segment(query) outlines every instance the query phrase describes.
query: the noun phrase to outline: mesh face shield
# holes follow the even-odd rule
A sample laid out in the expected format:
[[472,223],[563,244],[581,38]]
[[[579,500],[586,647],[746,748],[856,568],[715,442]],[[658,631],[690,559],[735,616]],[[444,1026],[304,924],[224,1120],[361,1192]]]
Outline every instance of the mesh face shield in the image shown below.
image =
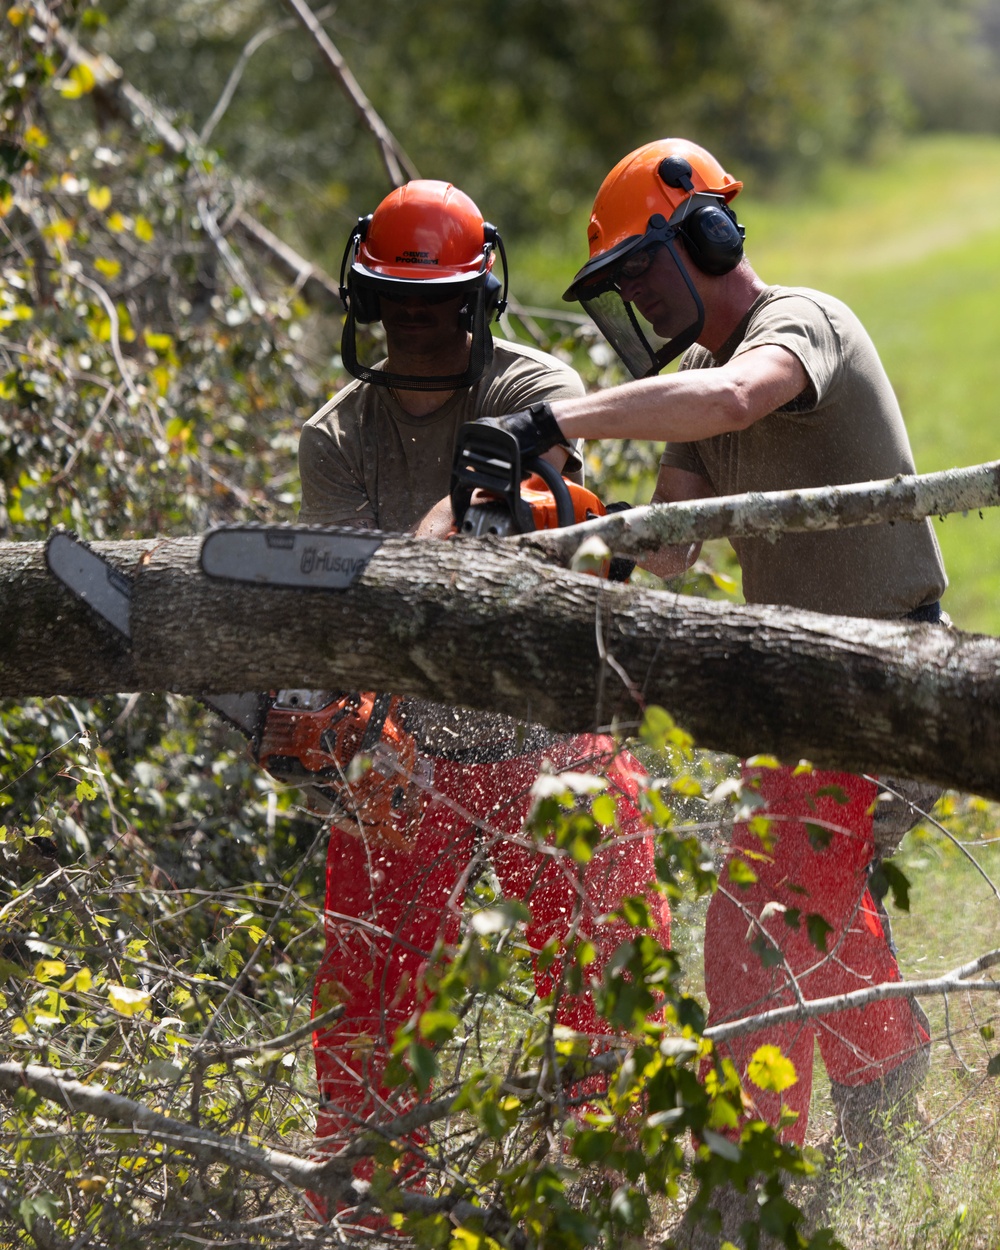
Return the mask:
[[[429,391],[454,390],[472,386],[482,375],[493,357],[493,338],[489,328],[492,317],[504,306],[506,291],[506,257],[497,237],[504,273],[503,286],[489,267],[493,249],[484,246],[481,267],[469,275],[415,279],[397,278],[375,273],[357,260],[357,244],[346,272],[346,287],[341,283],[347,310],[341,345],[343,365],[351,375],[365,382],[394,389]],[[457,325],[469,333],[469,356],[465,369],[459,373],[430,375],[398,372],[389,369],[381,336],[363,335],[359,342],[358,326],[381,321],[381,299],[400,301],[415,296],[431,305],[462,298]]]
[[[633,236],[583,267],[564,296],[568,300],[578,300],[635,379],[654,376],[696,341],[704,325],[704,307],[684,260],[674,241],[679,233],[677,224],[668,224],[662,216],[653,216],[646,234]],[[655,297],[646,309],[649,319],[633,304],[623,299],[620,289],[622,264],[630,258],[654,249],[666,258],[659,266]]]

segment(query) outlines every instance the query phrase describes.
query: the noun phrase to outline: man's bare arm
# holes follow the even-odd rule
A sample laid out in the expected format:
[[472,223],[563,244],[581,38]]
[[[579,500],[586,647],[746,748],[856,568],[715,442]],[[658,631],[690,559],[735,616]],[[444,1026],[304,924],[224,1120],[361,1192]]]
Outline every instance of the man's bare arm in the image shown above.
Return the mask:
[[686,370],[672,374],[638,380],[576,399],[552,401],[551,408],[561,431],[567,438],[608,439],[632,438],[659,441],[693,441],[745,428],[796,398],[809,386],[809,379],[797,356],[781,346],[764,345],[741,354],[727,364],[715,368]]

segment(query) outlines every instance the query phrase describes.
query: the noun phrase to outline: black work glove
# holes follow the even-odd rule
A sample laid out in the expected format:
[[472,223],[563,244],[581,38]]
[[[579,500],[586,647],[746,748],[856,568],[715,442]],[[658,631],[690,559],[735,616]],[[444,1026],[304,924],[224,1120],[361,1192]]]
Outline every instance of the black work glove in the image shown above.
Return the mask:
[[572,446],[560,430],[549,403],[544,401],[532,405],[527,409],[500,417],[481,418],[479,423],[504,430],[516,437],[523,462],[540,455],[556,445],[562,445],[572,450]]

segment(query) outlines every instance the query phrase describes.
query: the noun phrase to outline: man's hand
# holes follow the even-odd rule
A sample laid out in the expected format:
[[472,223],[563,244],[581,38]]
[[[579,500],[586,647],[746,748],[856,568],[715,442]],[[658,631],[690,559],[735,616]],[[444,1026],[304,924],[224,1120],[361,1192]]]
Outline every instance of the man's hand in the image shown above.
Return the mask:
[[536,457],[558,445],[570,448],[571,444],[560,429],[549,403],[544,401],[535,404],[524,410],[500,417],[486,417],[479,420],[480,424],[489,425],[506,431],[514,436],[518,443],[523,461]]

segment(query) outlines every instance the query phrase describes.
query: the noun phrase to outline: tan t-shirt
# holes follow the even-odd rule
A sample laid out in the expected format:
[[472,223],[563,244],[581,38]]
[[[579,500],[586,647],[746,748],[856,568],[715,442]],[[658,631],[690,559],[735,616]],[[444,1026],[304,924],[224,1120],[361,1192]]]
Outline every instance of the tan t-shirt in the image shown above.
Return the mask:
[[[399,532],[412,526],[449,491],[457,433],[461,425],[480,416],[505,416],[541,401],[581,396],[585,388],[577,372],[556,358],[531,347],[497,339],[491,364],[477,384],[452,396],[440,409],[422,418],[405,413],[387,388],[353,381],[307,421],[300,436],[299,465],[302,489],[300,523],[349,526]],[[454,709],[423,700],[405,700],[406,725],[425,755],[477,763],[505,759],[543,748],[558,740],[551,732],[502,715]]]
[[[761,294],[743,323],[716,356],[697,345],[683,356],[681,369],[716,367],[757,346],[778,345],[792,352],[800,361],[812,385],[793,402],[743,430],[689,443],[668,443],[660,463],[705,476],[717,495],[805,488],[885,479],[916,471],[899,405],[871,339],[852,311],[834,297],[803,288],[771,287]],[[746,602],[787,605],[832,614],[894,619],[940,598],[947,584],[939,548],[929,521],[782,535],[775,540],[732,538],[742,569]]]
[[523,410],[535,402],[583,396],[585,386],[572,367],[532,347],[497,339],[490,367],[473,387],[456,392],[439,410],[421,418],[405,413],[387,388],[353,381],[307,421],[300,436],[299,464],[302,492],[300,523],[345,525],[399,532],[408,529],[448,493],[457,434],[460,426],[481,416],[500,416]]

